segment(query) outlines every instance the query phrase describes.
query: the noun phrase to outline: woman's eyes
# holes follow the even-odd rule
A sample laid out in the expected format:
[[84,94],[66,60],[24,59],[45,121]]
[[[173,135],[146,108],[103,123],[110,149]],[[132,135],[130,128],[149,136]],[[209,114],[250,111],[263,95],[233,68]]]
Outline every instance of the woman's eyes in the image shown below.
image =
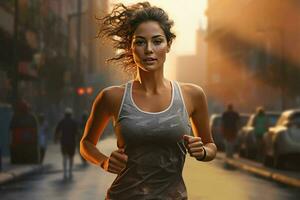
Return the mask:
[[138,40],[140,41],[135,41],[135,44],[139,46],[143,45],[145,42],[146,41],[144,41]]
[[160,45],[162,42],[162,40],[155,40],[152,42],[156,45]]
[[[139,46],[145,45],[146,43],[146,41],[138,40],[139,41],[135,41],[134,43]],[[153,43],[155,45],[159,45],[164,41],[160,40],[154,40]]]

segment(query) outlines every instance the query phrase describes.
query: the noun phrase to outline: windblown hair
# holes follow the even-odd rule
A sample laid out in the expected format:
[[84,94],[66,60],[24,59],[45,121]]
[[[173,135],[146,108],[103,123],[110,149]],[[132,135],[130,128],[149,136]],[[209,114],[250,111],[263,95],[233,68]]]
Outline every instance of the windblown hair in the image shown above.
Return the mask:
[[153,6],[151,6],[149,2],[141,2],[128,6],[123,5],[125,4],[116,4],[113,9],[111,13],[102,18],[97,18],[100,22],[100,29],[98,33],[98,38],[108,39],[112,41],[113,47],[118,53],[113,57],[107,60],[109,62],[115,62],[123,67],[124,71],[128,72],[135,73],[136,69],[136,65],[133,59],[133,56],[131,52],[131,44],[134,32],[139,25],[144,22],[149,21],[156,21],[160,26],[164,32],[168,43],[170,46],[176,35],[170,31],[174,23],[170,20],[167,14],[163,9]]

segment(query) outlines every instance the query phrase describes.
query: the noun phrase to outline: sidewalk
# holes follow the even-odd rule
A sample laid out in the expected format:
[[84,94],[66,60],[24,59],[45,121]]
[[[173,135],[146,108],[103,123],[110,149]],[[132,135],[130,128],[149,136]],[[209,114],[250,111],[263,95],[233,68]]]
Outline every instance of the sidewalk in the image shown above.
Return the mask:
[[4,184],[9,182],[31,174],[40,172],[45,169],[50,167],[54,161],[50,162],[49,159],[54,156],[53,155],[52,149],[56,147],[54,144],[49,144],[45,156],[44,163],[42,164],[11,164],[10,162],[10,158],[8,157],[2,157],[2,171],[0,171],[0,185]]
[[10,159],[9,157],[6,157],[2,158],[2,170],[0,173],[0,185],[6,183],[10,181],[15,180],[26,175],[41,171],[42,169],[46,167],[46,165],[38,165],[40,164],[32,165],[23,164],[21,165],[14,165],[10,164]]
[[[26,164],[18,165],[14,165],[10,164],[10,159],[11,158],[7,157],[2,158],[2,170],[0,173],[0,185],[7,183],[28,175],[36,173],[41,173],[46,170],[53,169],[63,170],[62,169],[62,158],[60,150],[60,145],[58,144],[54,144],[53,142],[49,142],[45,155],[45,156],[43,164],[36,164],[30,165]],[[80,158],[78,154],[78,149],[76,148],[74,159],[74,163],[77,162],[81,162]]]
[[[62,170],[62,158],[59,144],[55,144],[51,141],[47,146],[47,148],[43,164],[37,164],[31,165],[25,164],[19,165],[14,165],[10,164],[10,158],[8,157],[3,157],[2,160],[2,170],[0,173],[0,185],[7,183],[28,175],[36,173],[40,173],[50,168]],[[77,147],[76,149],[74,159],[74,163],[77,162],[81,163],[81,160],[79,156],[78,149]]]
[[225,158],[225,154],[221,152],[218,152],[217,157],[219,159],[223,159],[227,165],[231,166],[250,173],[279,183],[294,187],[296,187],[300,188],[300,171],[291,171],[279,170],[267,167],[266,167],[261,163],[260,163],[246,159],[235,157],[232,159]]

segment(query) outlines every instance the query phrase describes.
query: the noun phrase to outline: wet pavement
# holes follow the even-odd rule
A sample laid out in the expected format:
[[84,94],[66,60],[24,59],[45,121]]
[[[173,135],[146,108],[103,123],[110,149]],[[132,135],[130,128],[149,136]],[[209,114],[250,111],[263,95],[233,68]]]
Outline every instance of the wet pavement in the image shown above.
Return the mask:
[[[108,188],[116,176],[105,172],[99,167],[94,165],[83,166],[81,162],[79,155],[76,155],[75,160],[74,176],[73,180],[63,180],[62,167],[62,161],[58,145],[49,145],[48,151],[45,158],[45,165],[49,165],[41,172],[1,186],[0,193],[1,199],[9,200],[22,199],[39,200],[43,199],[62,200],[100,199],[104,199],[105,193]],[[219,157],[211,162],[197,162],[194,158],[187,157],[183,174],[188,192],[189,200],[215,200],[219,199],[226,200],[246,200],[250,199],[279,200],[295,200],[300,198],[300,192],[299,188],[291,187],[253,175],[238,169],[227,166],[222,158]],[[116,140],[109,138],[99,143],[99,148],[108,155],[116,146]]]

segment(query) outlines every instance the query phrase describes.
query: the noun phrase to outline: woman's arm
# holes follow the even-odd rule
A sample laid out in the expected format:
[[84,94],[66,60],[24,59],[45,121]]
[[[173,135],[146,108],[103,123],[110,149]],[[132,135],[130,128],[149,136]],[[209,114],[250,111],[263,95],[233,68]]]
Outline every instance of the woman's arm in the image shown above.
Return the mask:
[[99,94],[94,102],[91,113],[87,121],[84,132],[83,136],[80,143],[80,152],[83,157],[87,160],[95,164],[101,166],[105,170],[112,173],[119,174],[125,166],[128,158],[126,154],[124,153],[124,149],[118,149],[112,152],[110,156],[108,157],[100,152],[97,148],[96,145],[106,126],[110,118],[113,116],[115,103],[116,103],[116,99],[114,94],[116,94],[116,87],[111,87],[104,90]]
[[109,104],[109,96],[108,92],[105,88],[96,98],[93,104],[91,112],[86,124],[83,135],[80,142],[80,154],[87,160],[97,165],[102,165],[102,164],[107,158],[107,156],[106,156],[99,151],[96,147],[96,145],[99,139],[102,134],[104,129],[108,123],[112,115]]
[[199,160],[204,161],[210,161],[214,159],[216,155],[217,149],[214,143],[209,126],[209,122],[208,109],[207,103],[206,96],[204,92],[200,87],[193,84],[188,85],[189,89],[190,102],[192,106],[191,120],[194,137],[185,137],[185,141],[187,142],[188,149],[191,155]]

